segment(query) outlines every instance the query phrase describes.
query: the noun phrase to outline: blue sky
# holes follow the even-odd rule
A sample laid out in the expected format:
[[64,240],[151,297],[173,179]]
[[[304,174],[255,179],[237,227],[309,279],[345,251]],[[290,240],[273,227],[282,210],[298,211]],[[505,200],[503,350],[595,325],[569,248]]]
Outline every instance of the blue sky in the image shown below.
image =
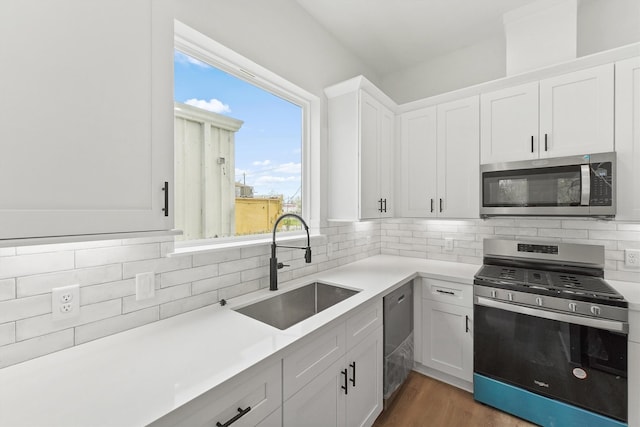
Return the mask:
[[246,172],[246,184],[254,186],[254,194],[283,194],[286,200],[294,195],[298,196],[301,182],[301,135],[302,111],[300,107],[224,72],[176,51],[174,57],[174,97],[176,101],[186,103],[245,121],[236,135],[235,179],[240,182]]

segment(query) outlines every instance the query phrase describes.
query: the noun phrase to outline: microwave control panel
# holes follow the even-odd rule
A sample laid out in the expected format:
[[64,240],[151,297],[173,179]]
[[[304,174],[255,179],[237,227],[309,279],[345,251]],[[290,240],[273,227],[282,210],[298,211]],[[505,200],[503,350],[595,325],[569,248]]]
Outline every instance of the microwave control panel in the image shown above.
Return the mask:
[[593,163],[590,165],[591,173],[591,183],[590,206],[611,206],[613,197],[613,187],[612,162],[604,162],[602,163]]

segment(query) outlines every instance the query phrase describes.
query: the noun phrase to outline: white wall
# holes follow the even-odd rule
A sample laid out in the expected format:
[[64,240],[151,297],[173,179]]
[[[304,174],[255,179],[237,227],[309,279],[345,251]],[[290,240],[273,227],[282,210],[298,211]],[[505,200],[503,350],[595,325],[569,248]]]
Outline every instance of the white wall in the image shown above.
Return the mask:
[[[501,78],[506,76],[506,44],[503,36],[479,41],[474,45],[440,56],[407,69],[381,76],[381,89],[400,104]],[[640,41],[640,0],[583,0],[578,3],[577,42],[577,57],[583,56]]]

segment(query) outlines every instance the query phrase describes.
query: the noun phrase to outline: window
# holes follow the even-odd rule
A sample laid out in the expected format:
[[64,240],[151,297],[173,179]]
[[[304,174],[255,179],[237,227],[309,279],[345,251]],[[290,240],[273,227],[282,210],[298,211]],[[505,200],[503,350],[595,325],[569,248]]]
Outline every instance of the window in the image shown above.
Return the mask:
[[[310,156],[312,135],[310,128],[312,112],[317,109],[317,99],[311,95],[183,25],[176,22],[176,48],[174,56],[175,140],[175,226],[184,233],[181,239],[195,244],[214,243],[269,233],[277,217],[286,212],[300,213],[308,220],[313,219],[311,190]],[[301,230],[299,222],[282,220],[283,231]]]

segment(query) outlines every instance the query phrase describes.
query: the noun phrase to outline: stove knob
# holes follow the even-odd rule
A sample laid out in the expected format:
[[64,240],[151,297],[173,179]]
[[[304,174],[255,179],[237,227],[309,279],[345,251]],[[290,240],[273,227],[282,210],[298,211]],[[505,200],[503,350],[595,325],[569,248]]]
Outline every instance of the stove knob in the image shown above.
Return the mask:
[[593,315],[599,316],[601,312],[601,311],[600,307],[596,306],[591,306],[590,311]]
[[491,294],[490,292],[492,298],[496,298],[497,296],[497,292],[495,290],[491,290]]
[[537,297],[536,296],[535,301],[538,306],[542,306],[543,304],[543,299],[541,297]]
[[577,310],[577,304],[572,302],[570,303],[569,304],[569,308],[572,312],[576,312]]
[[508,301],[513,301],[513,295],[510,291],[509,293],[508,291],[507,296]]

